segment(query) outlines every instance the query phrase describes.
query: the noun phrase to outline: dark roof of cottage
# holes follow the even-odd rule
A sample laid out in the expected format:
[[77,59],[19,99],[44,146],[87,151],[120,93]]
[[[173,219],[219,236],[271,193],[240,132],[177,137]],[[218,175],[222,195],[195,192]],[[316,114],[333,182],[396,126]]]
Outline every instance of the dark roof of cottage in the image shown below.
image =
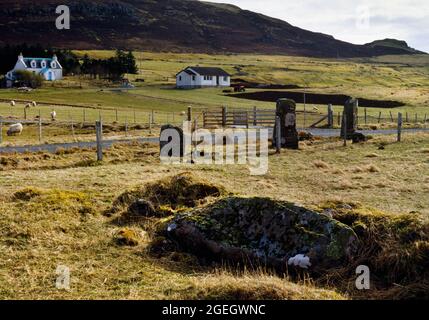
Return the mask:
[[187,69],[185,69],[184,72],[190,75],[198,75],[196,73],[191,70]]
[[201,75],[206,76],[230,76],[227,72],[220,68],[214,67],[189,67],[186,69],[191,69]]
[[43,68],[41,64],[43,60],[44,61],[46,62],[46,66],[47,68],[56,69],[61,69],[61,65],[60,65],[57,60],[56,66],[55,68],[51,68],[51,62],[54,60],[51,58],[30,58],[25,57],[23,60],[27,67],[27,68],[31,68],[31,62],[34,61],[36,62],[36,68],[39,69]]
[[185,71],[189,69],[191,69],[196,72],[200,75],[207,76],[230,76],[227,72],[220,68],[214,67],[201,67],[198,66],[194,67],[189,67],[185,69]]

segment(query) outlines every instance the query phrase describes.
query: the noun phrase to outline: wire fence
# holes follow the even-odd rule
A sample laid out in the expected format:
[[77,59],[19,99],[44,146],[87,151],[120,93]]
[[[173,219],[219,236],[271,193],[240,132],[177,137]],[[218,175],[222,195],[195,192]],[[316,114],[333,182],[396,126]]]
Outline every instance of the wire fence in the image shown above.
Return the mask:
[[[260,109],[255,107],[251,109],[231,109],[223,107],[217,109],[205,110],[203,113],[203,126],[206,128],[236,126],[256,127],[259,126],[272,128],[275,125],[276,113],[275,109]],[[329,113],[314,112],[298,110],[296,113],[296,122],[298,128],[306,129],[320,127],[340,128],[343,116],[342,112],[338,112],[332,115],[332,124],[328,123]],[[398,114],[391,111],[385,112],[379,112],[378,116],[368,115],[367,109],[362,109],[356,120],[358,125],[364,128],[366,126],[371,127],[383,127],[396,126],[398,122]],[[412,114],[407,112],[403,114],[403,124],[410,128],[414,127],[416,128],[425,127],[429,122],[427,115]]]

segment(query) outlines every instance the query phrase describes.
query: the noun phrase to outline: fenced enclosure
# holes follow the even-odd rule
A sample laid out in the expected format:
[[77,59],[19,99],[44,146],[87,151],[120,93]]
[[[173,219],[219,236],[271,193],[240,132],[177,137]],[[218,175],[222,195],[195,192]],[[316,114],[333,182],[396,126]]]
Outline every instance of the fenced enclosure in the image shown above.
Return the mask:
[[[274,109],[260,109],[255,107],[247,109],[236,109],[223,107],[217,109],[205,110],[202,114],[204,128],[229,127],[237,126],[242,127],[266,127],[271,128],[275,126],[276,112]],[[307,111],[297,110],[296,115],[297,127],[303,129],[320,127],[321,128],[340,128],[343,116],[342,112],[332,113],[330,122],[328,107],[325,113],[318,111]],[[396,126],[398,122],[398,113],[390,111],[379,112],[379,116],[369,115],[366,108],[360,108],[357,120],[358,125],[362,127],[368,126],[387,125]],[[411,128],[414,127],[418,128],[426,126],[429,122],[427,115],[422,116],[417,114],[403,113],[403,123]]]

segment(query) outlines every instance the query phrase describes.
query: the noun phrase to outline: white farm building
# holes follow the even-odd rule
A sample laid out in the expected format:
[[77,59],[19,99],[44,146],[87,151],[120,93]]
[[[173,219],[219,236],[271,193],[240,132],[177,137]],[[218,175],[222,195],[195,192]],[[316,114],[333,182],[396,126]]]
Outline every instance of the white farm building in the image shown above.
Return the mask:
[[176,75],[176,87],[186,89],[198,88],[209,87],[230,87],[230,76],[227,72],[220,68],[214,67],[188,67],[180,72]]
[[36,58],[24,57],[20,54],[15,65],[13,69],[6,74],[7,85],[11,87],[16,78],[15,72],[21,70],[29,71],[35,74],[39,74],[43,76],[45,80],[50,81],[61,80],[63,76],[63,69],[55,54],[52,58]]

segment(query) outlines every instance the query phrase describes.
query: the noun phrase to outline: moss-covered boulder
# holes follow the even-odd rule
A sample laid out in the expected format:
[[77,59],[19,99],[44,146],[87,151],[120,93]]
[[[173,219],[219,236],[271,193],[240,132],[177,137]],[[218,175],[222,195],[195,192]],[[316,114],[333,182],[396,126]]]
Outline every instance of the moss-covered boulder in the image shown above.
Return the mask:
[[356,246],[357,237],[352,229],[336,220],[290,203],[264,198],[248,198],[233,197],[220,200],[213,204],[178,215],[165,226],[167,235],[179,244],[182,249],[193,253],[197,255],[211,258],[215,260],[225,260],[237,262],[249,261],[253,263],[257,261],[280,270],[285,270],[288,266],[307,269],[316,271],[340,265],[346,261]]

